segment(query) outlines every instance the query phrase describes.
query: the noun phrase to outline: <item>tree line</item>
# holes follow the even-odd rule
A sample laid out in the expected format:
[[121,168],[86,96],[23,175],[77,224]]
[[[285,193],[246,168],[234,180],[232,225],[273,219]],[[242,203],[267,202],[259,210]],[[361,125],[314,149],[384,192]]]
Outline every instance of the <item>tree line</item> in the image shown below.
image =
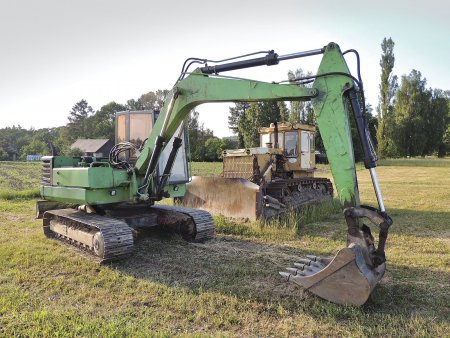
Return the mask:
[[381,44],[382,54],[380,61],[381,73],[379,103],[377,110],[377,118],[378,126],[377,130],[378,152],[381,157],[398,157],[421,156],[436,154],[440,157],[447,155],[450,150],[450,90],[427,88],[427,80],[422,75],[420,71],[413,69],[408,75],[402,75],[398,84],[398,78],[393,71],[395,62],[394,49],[395,44],[392,38],[385,38]]
[[[57,149],[59,154],[75,156],[81,155],[78,149],[71,149],[71,145],[78,139],[108,139],[115,142],[115,116],[117,112],[128,110],[145,110],[160,109],[163,105],[169,90],[159,90],[141,95],[138,99],[130,99],[124,105],[113,101],[106,104],[96,111],[83,99],[76,103],[69,112],[67,125],[53,128],[44,128],[36,130],[32,128],[28,130],[18,126],[8,127],[0,129],[0,160],[25,159],[27,155],[48,155],[52,153],[52,148]],[[191,160],[196,161],[216,161],[220,159],[224,149],[235,148],[238,144],[231,138],[220,139],[214,136],[212,131],[198,121],[199,113],[193,110],[188,121],[188,138],[191,151]]]
[[[363,113],[368,123],[369,130],[372,137],[380,158],[436,155],[440,157],[448,155],[450,148],[450,90],[427,88],[427,81],[418,70],[413,70],[407,75],[403,75],[399,85],[397,76],[393,74],[395,59],[393,51],[395,43],[391,38],[384,38],[381,46],[382,52],[380,61],[381,75],[379,100],[376,110],[376,116],[372,115],[373,109],[370,103],[366,103],[366,109]],[[258,129],[275,121],[299,122],[316,125],[313,108],[310,102],[277,102],[236,103],[234,107],[230,107],[228,121],[229,127],[238,137],[240,147],[254,147],[259,145]],[[360,161],[363,157],[363,152],[360,144],[354,119],[350,118],[352,136],[356,160]],[[299,78],[310,76],[311,72],[305,72],[301,69],[288,72],[288,79],[292,82]],[[316,131],[316,149],[324,151],[319,129]]]
[[[384,38],[381,44],[381,54],[380,63],[381,71],[379,99],[374,116],[371,104],[367,104],[364,112],[380,158],[435,155],[446,156],[450,150],[450,90],[427,88],[427,81],[418,70],[413,69],[409,74],[401,76],[400,81],[393,71],[395,63],[394,49],[395,43],[391,38]],[[169,91],[162,89],[141,95],[138,99],[130,99],[124,104],[109,102],[96,111],[83,99],[76,103],[68,113],[68,123],[64,126],[52,128],[32,129],[24,129],[19,126],[8,127],[0,129],[0,160],[7,160],[15,158],[25,159],[28,154],[46,155],[50,153],[49,144],[53,144],[61,154],[74,155],[71,144],[79,138],[97,138],[115,140],[115,114],[120,111],[129,110],[149,110],[162,108]],[[259,146],[259,128],[268,126],[275,121],[298,122],[315,125],[316,121],[313,108],[310,102],[281,102],[269,101],[249,103],[240,102],[229,108],[228,125],[230,129],[238,137],[218,138],[198,120],[198,111],[191,112],[188,123],[188,136],[192,161],[214,161],[219,160],[224,149]],[[361,160],[363,155],[353,118],[350,119],[356,160]],[[298,78],[310,76],[311,72],[298,69],[287,73],[290,82],[303,86],[313,85],[297,83]],[[316,135],[316,149],[324,151],[319,129]]]

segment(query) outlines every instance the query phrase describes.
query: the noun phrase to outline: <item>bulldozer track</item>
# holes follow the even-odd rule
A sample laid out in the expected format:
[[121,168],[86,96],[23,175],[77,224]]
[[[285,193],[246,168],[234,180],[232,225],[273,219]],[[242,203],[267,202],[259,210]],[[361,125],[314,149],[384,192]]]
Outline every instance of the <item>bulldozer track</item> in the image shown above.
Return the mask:
[[215,228],[213,219],[210,213],[206,211],[201,210],[182,207],[162,205],[155,205],[151,208],[155,208],[168,211],[172,211],[182,213],[192,218],[195,224],[196,229],[195,234],[193,241],[198,242],[202,242],[214,238],[215,234]]
[[267,194],[268,194],[276,198],[282,197],[283,189],[287,187],[292,187],[301,186],[306,188],[313,187],[314,184],[322,184],[326,186],[327,192],[331,195],[333,194],[333,190],[331,181],[326,178],[298,178],[294,179],[284,179],[276,180],[271,182],[265,187]]
[[[88,254],[95,261],[100,263],[118,260],[127,257],[133,253],[133,237],[131,228],[124,222],[116,219],[95,214],[89,214],[73,209],[59,209],[48,211],[44,214],[44,233],[47,237],[58,239],[75,246]],[[101,233],[104,244],[104,252],[102,256],[95,255],[94,247],[80,242],[75,239],[63,234],[54,232],[50,228],[51,222],[56,222],[74,230],[81,231],[86,234],[90,234]]]
[[271,182],[264,187],[265,194],[276,199],[286,207],[276,210],[266,206],[263,210],[264,219],[271,218],[288,211],[303,207],[312,204],[322,202],[333,197],[333,189],[331,181],[325,178],[299,178],[295,179],[279,179]]

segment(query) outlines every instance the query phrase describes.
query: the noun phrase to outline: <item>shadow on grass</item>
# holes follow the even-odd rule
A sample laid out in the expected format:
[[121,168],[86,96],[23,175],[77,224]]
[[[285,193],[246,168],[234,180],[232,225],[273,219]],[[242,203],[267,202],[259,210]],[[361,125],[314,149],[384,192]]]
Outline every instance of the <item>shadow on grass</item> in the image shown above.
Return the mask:
[[360,308],[338,306],[319,299],[294,284],[286,282],[277,274],[293,264],[297,257],[308,253],[319,254],[318,252],[299,252],[299,249],[283,245],[259,243],[245,240],[219,236],[217,239],[201,244],[187,243],[179,239],[158,236],[144,239],[137,243],[134,258],[112,265],[123,272],[136,278],[164,284],[171,287],[181,287],[195,294],[206,292],[215,292],[236,297],[244,301],[258,302],[264,310],[276,316],[280,305],[289,315],[301,312],[316,318],[322,318],[327,321],[337,321],[355,318],[359,321],[368,321],[364,325],[376,325],[372,317],[381,317],[385,315],[417,316],[434,321],[448,321],[450,313],[448,305],[450,301],[448,293],[450,273],[429,270],[425,267],[419,268],[391,265],[385,277],[364,306]]

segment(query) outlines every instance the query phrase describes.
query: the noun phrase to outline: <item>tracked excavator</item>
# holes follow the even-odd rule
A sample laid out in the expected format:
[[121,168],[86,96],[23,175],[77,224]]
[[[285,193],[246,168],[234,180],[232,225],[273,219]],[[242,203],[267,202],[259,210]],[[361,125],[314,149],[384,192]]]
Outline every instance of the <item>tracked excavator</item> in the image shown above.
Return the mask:
[[[386,270],[385,245],[389,228],[392,222],[385,209],[375,170],[377,158],[370,139],[364,115],[364,98],[361,78],[359,74],[359,56],[357,77],[352,76],[343,56],[348,52],[358,53],[353,50],[342,52],[337,44],[331,43],[323,48],[279,56],[273,51],[263,52],[263,56],[248,55],[220,61],[192,58],[186,59],[179,77],[145,139],[129,134],[131,125],[140,126],[139,115],[125,114],[118,119],[117,132],[119,142],[111,151],[109,158],[53,156],[43,157],[43,178],[40,190],[43,201],[37,202],[37,217],[43,219],[43,228],[45,236],[63,241],[76,247],[102,262],[126,258],[132,254],[135,239],[147,229],[157,227],[176,231],[189,240],[206,240],[214,236],[214,226],[212,216],[206,211],[174,206],[167,206],[155,203],[167,197],[181,197],[185,195],[189,175],[184,152],[184,121],[194,107],[207,102],[235,102],[311,100],[328,158],[348,229],[347,245],[332,258],[307,256],[280,274],[287,280],[293,282],[323,298],[339,304],[362,305],[366,300]],[[272,66],[283,61],[322,54],[322,59],[316,75],[299,78],[294,82],[271,83],[226,76],[224,72],[263,65]],[[353,113],[365,155],[365,167],[369,169],[378,203],[378,209],[360,204],[348,113]],[[368,225],[362,223],[365,218],[380,229],[377,246]],[[311,88],[298,85],[306,82],[314,82]],[[141,147],[128,140],[141,140]],[[201,65],[190,73],[189,69],[195,64]]]
[[184,197],[179,200],[183,206],[203,210],[235,220],[242,221],[273,218],[293,210],[315,203],[321,203],[333,198],[333,188],[330,180],[323,177],[316,177],[314,142],[315,138],[315,127],[311,125],[285,122],[278,123],[274,122],[268,127],[260,128],[260,147],[223,151],[223,171],[221,176],[193,176],[192,181],[187,184],[187,191]]

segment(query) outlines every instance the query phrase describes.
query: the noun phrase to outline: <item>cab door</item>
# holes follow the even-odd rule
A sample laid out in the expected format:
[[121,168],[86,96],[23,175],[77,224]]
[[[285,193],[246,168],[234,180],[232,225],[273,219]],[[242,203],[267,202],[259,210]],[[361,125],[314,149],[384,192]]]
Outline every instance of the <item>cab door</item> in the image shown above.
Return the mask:
[[310,148],[311,150],[310,144],[311,140],[310,139],[310,133],[306,131],[301,131],[301,168],[304,169],[310,169],[311,167],[311,153]]

